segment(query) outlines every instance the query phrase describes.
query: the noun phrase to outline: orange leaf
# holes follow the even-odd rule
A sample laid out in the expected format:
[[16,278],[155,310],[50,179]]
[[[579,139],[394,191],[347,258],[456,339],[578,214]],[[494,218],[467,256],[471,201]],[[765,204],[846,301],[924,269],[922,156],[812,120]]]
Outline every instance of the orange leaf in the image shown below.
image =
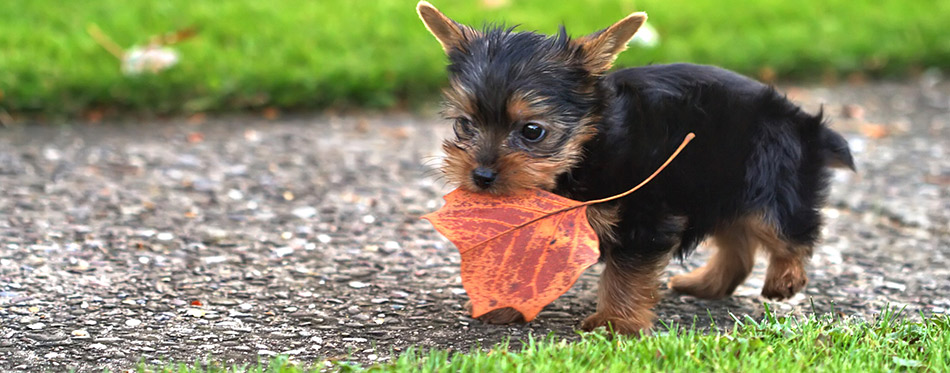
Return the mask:
[[620,198],[630,194],[649,182],[671,162],[694,136],[691,132],[671,157],[650,176],[638,185],[623,193],[603,199],[579,202],[538,189],[527,189],[503,197],[457,189],[444,196],[446,204],[437,211],[423,216],[442,234],[455,244],[460,252],[462,261],[461,270],[462,282],[473,304],[472,316],[477,317],[496,309],[511,307],[520,312],[530,322],[544,307],[572,287],[580,274],[599,259],[598,237],[588,222],[586,214],[587,206]]
[[446,204],[442,209],[423,217],[431,222],[436,229],[456,245],[462,256],[461,274],[464,286],[473,304],[473,317],[478,317],[494,309],[512,307],[522,313],[527,321],[532,320],[544,307],[569,289],[585,269],[599,259],[598,240],[586,217],[586,207],[581,203],[540,190],[532,189],[501,197],[457,189],[445,196]]

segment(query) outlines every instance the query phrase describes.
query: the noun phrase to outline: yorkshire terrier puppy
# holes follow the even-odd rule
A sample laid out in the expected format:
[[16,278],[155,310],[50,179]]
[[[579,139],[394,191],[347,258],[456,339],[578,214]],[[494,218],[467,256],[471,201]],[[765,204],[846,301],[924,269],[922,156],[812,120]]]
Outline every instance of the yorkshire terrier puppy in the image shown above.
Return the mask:
[[[599,237],[605,269],[600,279],[597,310],[581,324],[585,331],[604,326],[619,334],[649,331],[655,316],[651,309],[658,302],[659,276],[672,257],[685,258],[704,238],[711,237],[717,249],[707,264],[691,273],[673,277],[669,285],[674,291],[709,299],[728,297],[752,270],[757,248],[768,254],[769,262],[762,295],[771,299],[790,298],[807,284],[805,266],[819,237],[822,220],[819,210],[826,198],[830,167],[855,169],[847,142],[824,124],[821,114],[809,115],[767,85],[717,67],[686,64],[656,65],[607,72],[647,17],[645,13],[634,13],[603,30],[578,38],[569,37],[563,27],[553,36],[492,26],[479,30],[453,21],[424,0],[417,5],[418,15],[448,55],[449,86],[445,91],[444,117],[454,122],[455,137],[444,140],[444,175],[466,190],[503,195],[519,188],[539,188],[580,201],[598,199],[625,192],[653,172],[691,131],[697,136],[672,164],[644,188],[611,204],[591,206],[587,215]],[[509,308],[486,315],[488,322],[503,323],[519,320],[520,315]]]

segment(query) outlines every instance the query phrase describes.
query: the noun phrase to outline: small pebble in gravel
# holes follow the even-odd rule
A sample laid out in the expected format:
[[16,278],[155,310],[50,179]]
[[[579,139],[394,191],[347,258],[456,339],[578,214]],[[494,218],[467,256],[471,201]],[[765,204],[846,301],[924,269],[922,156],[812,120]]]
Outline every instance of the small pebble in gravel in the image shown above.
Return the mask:
[[136,327],[142,324],[142,321],[137,319],[128,319],[127,321],[126,319],[125,325],[129,327]]
[[27,325],[27,329],[28,328],[32,330],[37,330],[42,329],[46,326],[45,324],[41,322],[36,322],[38,323],[35,323]]
[[401,249],[401,247],[399,243],[395,241],[386,241],[384,245],[384,252],[389,253],[391,253]]
[[228,197],[233,200],[240,200],[244,198],[244,194],[240,191],[235,189],[230,189],[227,194]]
[[350,281],[348,285],[352,288],[359,289],[368,287],[370,284],[359,281]]
[[311,206],[302,206],[304,207],[299,207],[292,210],[292,214],[299,218],[303,219],[307,219],[312,217],[316,215],[317,209]]
[[161,241],[169,241],[173,239],[174,239],[174,235],[172,233],[168,232],[161,232],[156,235],[156,239],[160,240]]
[[[273,249],[274,255],[278,257],[284,257],[294,253],[294,249],[293,247],[285,246],[286,247],[281,247]],[[284,232],[288,234],[290,233],[288,232]]]

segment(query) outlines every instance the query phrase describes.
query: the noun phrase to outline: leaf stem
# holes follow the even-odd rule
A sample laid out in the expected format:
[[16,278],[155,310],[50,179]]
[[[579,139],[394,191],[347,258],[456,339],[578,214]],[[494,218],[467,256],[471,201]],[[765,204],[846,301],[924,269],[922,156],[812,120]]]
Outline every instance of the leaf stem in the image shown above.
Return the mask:
[[631,189],[625,192],[612,196],[600,199],[582,202],[581,206],[588,206],[594,204],[610,201],[624,197],[636,191],[648,183],[654,178],[673,161],[691,140],[695,138],[695,134],[691,132],[686,135],[683,141],[667,160],[652,174],[640,183]]

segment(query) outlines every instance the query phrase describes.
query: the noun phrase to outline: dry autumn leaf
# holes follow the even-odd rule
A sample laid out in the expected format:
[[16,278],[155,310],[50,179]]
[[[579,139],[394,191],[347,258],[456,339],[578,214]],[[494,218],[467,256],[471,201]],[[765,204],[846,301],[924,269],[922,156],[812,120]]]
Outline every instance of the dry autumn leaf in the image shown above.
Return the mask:
[[516,194],[501,197],[458,189],[445,196],[446,206],[434,213],[424,216],[440,232],[456,245],[462,257],[461,272],[464,286],[473,304],[473,317],[478,317],[492,310],[507,307],[516,308],[529,322],[545,306],[571,287],[581,273],[599,259],[598,241],[586,218],[586,207],[575,201],[536,189],[524,190]]
[[523,190],[510,195],[498,196],[457,189],[444,196],[446,204],[439,210],[424,216],[437,230],[455,244],[461,255],[461,280],[473,304],[472,317],[478,317],[493,310],[510,307],[520,312],[530,322],[544,307],[572,287],[580,274],[599,259],[598,239],[585,216],[587,206],[620,198],[630,194],[651,180],[671,162],[694,136],[690,133],[676,151],[650,176],[635,187],[621,194],[598,200],[579,202],[538,189]]

